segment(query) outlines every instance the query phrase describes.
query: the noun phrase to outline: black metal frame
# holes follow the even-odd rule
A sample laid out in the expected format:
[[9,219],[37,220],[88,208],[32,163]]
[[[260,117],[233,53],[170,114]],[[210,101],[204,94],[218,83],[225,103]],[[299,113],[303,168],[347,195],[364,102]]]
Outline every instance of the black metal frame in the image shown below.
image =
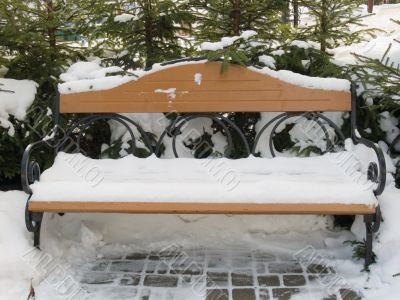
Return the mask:
[[[135,137],[131,127],[136,127],[150,153],[154,153],[159,156],[162,144],[166,135],[172,137],[172,146],[175,157],[179,157],[176,147],[176,139],[185,124],[196,118],[208,118],[212,120],[222,128],[228,140],[228,148],[224,156],[230,157],[233,149],[231,130],[238,134],[243,142],[248,155],[255,155],[257,145],[266,129],[273,125],[269,140],[269,146],[272,156],[275,157],[273,138],[279,125],[292,117],[302,117],[316,122],[322,129],[327,143],[327,149],[331,149],[332,142],[325,124],[334,129],[337,137],[343,142],[345,137],[339,127],[323,114],[316,112],[283,113],[275,117],[262,127],[256,136],[253,148],[251,149],[243,132],[230,120],[221,113],[194,113],[182,115],[177,115],[176,119],[164,130],[156,144],[152,145],[150,138],[140,125],[125,116],[113,113],[101,114],[94,114],[81,118],[64,133],[59,126],[59,94],[57,93],[55,101],[55,108],[53,119],[55,124],[52,137],[46,140],[42,140],[28,145],[24,152],[21,164],[21,177],[23,189],[29,196],[26,207],[25,216],[26,226],[29,231],[34,233],[34,245],[39,248],[40,242],[40,232],[43,212],[29,212],[28,205],[32,192],[30,185],[40,179],[40,168],[37,162],[31,158],[32,152],[46,146],[54,149],[54,153],[64,149],[73,132],[78,130],[77,146],[76,151],[80,151],[79,143],[83,132],[94,122],[103,119],[117,121],[126,127],[132,138],[132,146],[135,147]],[[352,101],[351,122],[351,138],[355,144],[363,144],[375,151],[378,163],[370,162],[368,170],[368,178],[377,184],[373,194],[377,196],[383,193],[386,181],[386,168],[384,155],[379,145],[360,136],[357,129],[357,103],[356,86],[352,83],[351,88]],[[366,238],[365,245],[366,249],[365,260],[365,266],[370,265],[373,261],[372,245],[373,241],[373,234],[378,231],[381,219],[381,213],[378,205],[375,214],[365,215],[364,220],[366,228]],[[165,63],[170,64],[188,60],[179,60]],[[204,58],[197,58],[189,60],[199,60]]]

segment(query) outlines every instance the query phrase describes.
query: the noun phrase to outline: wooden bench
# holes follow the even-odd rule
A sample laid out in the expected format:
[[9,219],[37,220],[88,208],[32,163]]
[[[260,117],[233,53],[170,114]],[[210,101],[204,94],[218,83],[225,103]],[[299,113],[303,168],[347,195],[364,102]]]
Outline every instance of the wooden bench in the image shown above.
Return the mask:
[[[301,116],[318,121],[326,134],[326,125],[333,127],[339,137],[343,137],[340,129],[320,112],[334,111],[351,112],[352,139],[355,144],[361,143],[375,151],[377,160],[369,163],[368,178],[375,183],[375,188],[369,192],[375,196],[381,194],[385,185],[386,172],[384,156],[378,145],[363,138],[359,135],[356,127],[357,119],[356,95],[354,85],[348,91],[326,90],[298,86],[264,74],[255,67],[247,68],[232,64],[225,73],[220,74],[220,62],[207,63],[189,60],[186,62],[168,63],[158,70],[152,71],[140,78],[111,89],[86,92],[62,94],[57,100],[57,110],[55,114],[56,130],[60,130],[58,123],[59,113],[91,113],[66,131],[61,139],[57,133],[51,140],[43,140],[27,146],[22,162],[22,180],[24,189],[30,196],[26,210],[26,222],[28,230],[34,233],[34,244],[39,247],[41,221],[44,212],[63,213],[76,212],[122,213],[145,214],[150,213],[173,214],[311,214],[334,215],[364,215],[366,227],[366,266],[372,262],[372,238],[380,223],[379,204],[371,205],[339,201],[332,201],[328,203],[296,203],[295,199],[281,202],[250,203],[246,202],[218,203],[207,201],[191,201],[189,194],[187,201],[117,201],[112,199],[99,201],[88,201],[84,199],[62,199],[65,195],[61,194],[57,199],[39,199],[31,189],[33,183],[40,179],[40,169],[37,162],[30,157],[34,150],[50,145],[59,151],[69,134],[74,130],[82,130],[96,120],[102,119],[113,120],[125,125],[128,129],[135,127],[142,136],[143,143],[153,152],[158,152],[166,136],[172,136],[175,156],[179,156],[176,150],[176,137],[184,123],[199,117],[207,117],[225,126],[226,134],[232,129],[242,139],[248,154],[256,153],[256,147],[250,148],[245,137],[235,125],[220,112],[285,112],[276,117],[263,127],[256,138],[256,143],[260,140],[265,130],[272,127],[271,137],[279,125],[293,116]],[[126,112],[170,112],[187,113],[180,116],[166,129],[155,146],[151,144],[148,136],[138,124],[119,114]],[[268,141],[274,156],[272,136]],[[193,79],[201,73],[201,81]],[[268,199],[268,190],[264,197]],[[158,182],[153,182],[154,187]]]

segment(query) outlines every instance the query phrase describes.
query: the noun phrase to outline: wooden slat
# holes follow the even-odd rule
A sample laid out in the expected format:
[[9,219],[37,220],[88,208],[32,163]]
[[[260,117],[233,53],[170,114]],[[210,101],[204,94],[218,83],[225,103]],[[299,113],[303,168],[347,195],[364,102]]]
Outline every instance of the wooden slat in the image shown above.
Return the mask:
[[187,203],[143,202],[66,202],[56,201],[52,202],[46,201],[31,201],[29,204],[29,210],[33,212],[77,212],[82,213],[87,212],[110,213],[126,213],[147,214],[151,213],[160,214],[252,214],[317,214],[340,215],[372,214],[375,212],[375,208],[359,204],[263,204],[225,203]]
[[[65,113],[138,112],[214,112],[283,111],[351,111],[351,96],[349,91],[332,91],[303,88],[259,73],[237,65],[231,65],[225,74],[220,74],[220,63],[216,62],[173,66],[144,76],[139,79],[108,90],[68,94],[62,94],[60,100],[60,112]],[[159,90],[165,90],[176,87],[176,95],[173,99],[165,93],[155,92]],[[193,77],[197,73],[202,73],[202,80],[200,85],[196,84]]]

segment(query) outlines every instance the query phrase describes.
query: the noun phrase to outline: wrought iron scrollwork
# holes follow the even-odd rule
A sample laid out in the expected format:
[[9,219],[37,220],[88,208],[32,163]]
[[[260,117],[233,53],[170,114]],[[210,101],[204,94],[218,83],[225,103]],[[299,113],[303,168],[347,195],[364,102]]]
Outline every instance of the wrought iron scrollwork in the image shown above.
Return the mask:
[[224,156],[229,157],[233,154],[234,147],[231,129],[239,136],[246,150],[247,156],[251,154],[250,147],[247,140],[245,136],[238,126],[233,122],[226,117],[221,114],[215,113],[193,113],[179,116],[164,130],[159,139],[157,143],[155,151],[156,155],[160,156],[161,146],[163,142],[166,135],[172,136],[172,146],[173,152],[175,157],[178,158],[179,156],[176,145],[177,137],[182,134],[182,129],[184,125],[195,119],[200,118],[206,118],[210,119],[220,126],[223,130],[226,136],[228,145]]
[[28,180],[29,184],[31,184],[35,182],[40,180],[41,171],[40,168],[39,163],[33,160],[29,162],[28,171]]
[[76,149],[77,153],[81,151],[80,146],[82,137],[84,132],[90,127],[93,122],[101,120],[112,120],[117,122],[123,125],[127,130],[130,136],[133,150],[137,149],[136,148],[136,142],[135,135],[131,127],[131,126],[135,127],[140,134],[146,147],[148,148],[150,155],[153,153],[153,147],[150,139],[148,135],[142,127],[136,122],[125,116],[118,114],[111,113],[113,114],[102,114],[90,115],[80,119],[67,129],[64,139],[60,144],[57,150],[61,150],[68,146],[67,142],[74,132],[77,131]]
[[[400,133],[392,142],[389,146],[389,150],[391,154],[398,155],[400,155],[400,137]],[[397,150],[397,148],[398,146],[399,148],[398,148],[399,150]]]
[[274,157],[276,156],[275,152],[273,139],[275,135],[277,130],[281,124],[290,119],[296,117],[314,121],[322,130],[325,140],[327,144],[327,152],[333,148],[334,143],[332,143],[330,135],[328,130],[326,126],[327,125],[333,129],[340,142],[343,142],[345,140],[345,136],[341,130],[334,122],[324,115],[320,113],[316,112],[299,112],[297,113],[283,113],[278,115],[273,118],[262,127],[259,131],[255,139],[254,145],[252,151],[253,154],[256,154],[258,144],[265,131],[272,126],[271,132],[268,138],[268,142],[271,155]]
[[362,144],[371,149],[375,152],[377,159],[378,164],[377,186],[374,190],[374,195],[379,195],[383,193],[386,183],[386,164],[384,155],[382,150],[378,144],[371,141],[362,137],[359,133],[357,127],[357,99],[356,86],[353,82],[351,86],[352,102],[351,121],[352,135],[352,139],[355,144]]

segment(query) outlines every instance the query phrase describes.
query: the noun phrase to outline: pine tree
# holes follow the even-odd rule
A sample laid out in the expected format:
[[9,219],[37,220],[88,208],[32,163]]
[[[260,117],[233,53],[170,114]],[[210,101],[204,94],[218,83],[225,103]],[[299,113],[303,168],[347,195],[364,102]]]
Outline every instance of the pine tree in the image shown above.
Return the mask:
[[[390,55],[393,44],[390,44],[381,59],[376,59],[360,55],[354,54],[358,63],[349,67],[349,71],[353,72],[357,77],[360,85],[363,90],[362,96],[364,100],[369,100],[369,104],[362,107],[362,112],[367,115],[362,118],[366,127],[377,127],[380,117],[379,113],[386,112],[391,117],[400,120],[400,64],[396,63]],[[400,144],[398,138],[400,135],[400,121],[397,130],[393,128],[384,134],[381,128],[377,128],[369,138],[375,141],[385,140],[389,146],[390,153],[397,158],[400,156]],[[397,184],[400,187],[400,161],[397,164],[397,172],[395,176]]]
[[191,41],[189,35],[191,31],[192,15],[188,12],[186,0],[172,1],[174,0],[163,0],[159,1],[151,0],[143,0],[135,1],[119,0],[108,4],[108,11],[107,22],[103,25],[103,29],[98,37],[105,37],[104,44],[117,53],[113,60],[113,64],[117,64],[124,68],[151,67],[153,64],[182,57],[186,55],[190,55],[191,47]]
[[300,39],[319,42],[321,51],[326,52],[328,48],[333,48],[342,43],[347,45],[359,41],[363,33],[371,33],[371,29],[363,29],[356,31],[351,31],[349,27],[353,25],[363,26],[362,19],[366,16],[358,15],[354,13],[359,6],[364,3],[362,0],[300,0],[299,3],[303,6],[307,8],[309,16],[313,19],[313,24],[300,28]]
[[[0,149],[0,169],[7,171],[0,173],[0,178],[16,176],[19,172],[19,160],[26,145],[43,137],[48,134],[53,126],[49,109],[53,108],[53,102],[60,73],[73,61],[85,58],[86,48],[79,46],[75,39],[84,38],[93,28],[97,19],[99,4],[103,1],[91,0],[2,0],[0,4],[0,64],[8,68],[6,77],[16,79],[30,79],[36,81],[39,85],[37,96],[35,102],[28,112],[26,120],[22,122],[11,118],[16,132],[14,137],[9,136],[5,130],[0,129],[0,139],[2,147]],[[51,156],[47,153],[40,159],[48,163]],[[11,152],[17,161],[12,162],[8,156]]]
[[283,33],[288,33],[288,27],[281,23],[281,12],[285,9],[287,0],[253,0],[249,1],[241,0],[228,0],[230,1],[216,0],[209,1],[203,0],[191,0],[191,5],[197,20],[198,25],[196,27],[195,36],[199,41],[218,40],[225,36],[239,36],[243,31],[250,30],[256,30],[259,34],[259,38],[267,40],[281,38]]

